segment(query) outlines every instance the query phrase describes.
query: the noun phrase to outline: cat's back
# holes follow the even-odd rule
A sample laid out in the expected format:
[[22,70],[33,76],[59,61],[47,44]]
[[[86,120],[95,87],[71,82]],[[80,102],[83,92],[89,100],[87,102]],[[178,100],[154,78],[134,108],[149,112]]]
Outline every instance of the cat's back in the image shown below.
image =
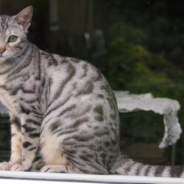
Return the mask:
[[50,76],[52,76],[54,71],[54,73],[60,73],[60,75],[70,75],[71,77],[75,76],[75,78],[79,78],[81,80],[87,79],[87,78],[92,80],[95,82],[105,81],[105,79],[99,70],[91,64],[89,62],[74,58],[61,56],[57,54],[53,54],[42,51],[40,51],[41,59],[42,62],[44,66],[46,73]]
[[107,81],[98,69],[91,64],[85,61],[73,58],[60,56],[61,55],[47,53],[42,51],[40,51],[42,70],[42,77],[44,81],[42,100],[46,106],[44,107],[45,111],[45,116],[52,117],[52,113],[57,109],[57,111],[61,111],[60,115],[68,117],[67,113],[71,115],[70,119],[78,117],[84,112],[90,117],[90,122],[97,122],[111,130],[117,135],[119,130],[119,119],[117,105],[116,100],[112,91]]
[[78,59],[68,57],[64,57],[56,54],[52,54],[41,51],[40,53],[41,57],[42,68],[44,68],[44,77],[48,79],[51,87],[56,89],[59,88],[64,94],[64,91],[69,91],[76,95],[75,96],[79,98],[85,95],[89,95],[92,96],[96,95],[97,98],[102,99],[104,98],[102,97],[108,97],[112,92],[110,88],[108,83],[105,78],[98,69],[91,64],[89,62]]

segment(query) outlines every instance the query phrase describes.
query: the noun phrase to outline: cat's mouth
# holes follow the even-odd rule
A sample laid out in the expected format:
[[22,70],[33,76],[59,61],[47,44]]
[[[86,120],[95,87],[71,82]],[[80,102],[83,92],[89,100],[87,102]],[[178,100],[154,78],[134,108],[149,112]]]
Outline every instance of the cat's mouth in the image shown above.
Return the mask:
[[5,60],[6,59],[1,53],[0,55],[0,60],[1,62]]
[[1,53],[0,51],[0,57],[4,57],[3,56],[4,53]]

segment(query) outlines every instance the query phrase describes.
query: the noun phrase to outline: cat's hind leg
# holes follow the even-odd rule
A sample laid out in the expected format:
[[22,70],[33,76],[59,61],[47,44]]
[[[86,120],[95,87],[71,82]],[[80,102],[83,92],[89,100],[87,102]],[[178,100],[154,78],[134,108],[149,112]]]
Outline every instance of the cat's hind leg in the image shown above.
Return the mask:
[[[68,161],[67,156],[64,152],[64,151],[61,145],[61,141],[58,137],[46,134],[44,135],[48,135],[41,138],[41,140],[42,140],[40,144],[40,152],[43,160],[46,164],[42,169],[41,167],[41,172],[60,173],[83,173],[79,169]],[[43,134],[42,135],[43,137]]]

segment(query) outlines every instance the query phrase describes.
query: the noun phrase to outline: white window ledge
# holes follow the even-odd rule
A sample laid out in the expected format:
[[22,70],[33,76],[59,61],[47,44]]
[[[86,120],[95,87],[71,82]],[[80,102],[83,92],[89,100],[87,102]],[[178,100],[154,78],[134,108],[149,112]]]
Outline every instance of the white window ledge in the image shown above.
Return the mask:
[[180,178],[170,178],[164,177],[166,178],[154,177],[134,176],[111,175],[97,175],[77,174],[72,174],[54,173],[50,173],[30,172],[18,172],[4,171],[0,171],[0,184],[33,184],[34,181],[34,184],[53,184],[58,183],[67,184],[71,183],[82,184],[88,183],[86,184],[93,183],[109,183],[113,184],[117,183],[128,184],[158,184],[182,184],[184,183],[184,179]]

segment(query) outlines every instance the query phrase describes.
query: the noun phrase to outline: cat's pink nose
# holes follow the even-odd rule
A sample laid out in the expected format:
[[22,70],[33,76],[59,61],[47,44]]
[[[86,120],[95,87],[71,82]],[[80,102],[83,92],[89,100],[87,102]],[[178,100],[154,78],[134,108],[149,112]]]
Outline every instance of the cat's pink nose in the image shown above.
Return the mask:
[[0,49],[0,53],[1,55],[4,51],[5,52],[6,49]]

